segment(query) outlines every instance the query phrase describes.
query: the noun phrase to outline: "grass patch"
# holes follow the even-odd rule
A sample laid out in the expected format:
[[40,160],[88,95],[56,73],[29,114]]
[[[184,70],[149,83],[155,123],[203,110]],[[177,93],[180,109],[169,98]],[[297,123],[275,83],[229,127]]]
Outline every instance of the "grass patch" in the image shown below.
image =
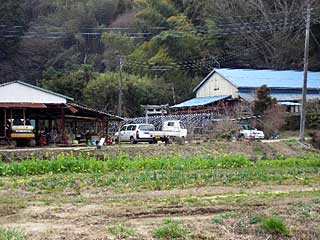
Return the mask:
[[0,240],[25,240],[25,236],[20,232],[14,229],[10,229],[9,227],[8,229],[2,228],[0,225]]
[[162,226],[155,230],[154,235],[155,238],[160,239],[190,239],[190,231],[179,221],[171,219],[167,219],[163,221]]
[[213,222],[219,224],[221,224],[226,220],[233,217],[237,216],[237,213],[235,212],[228,212],[220,214],[214,216],[212,219]]
[[263,232],[271,234],[285,235],[286,237],[289,233],[289,231],[286,224],[282,219],[277,216],[265,217],[259,216],[255,216],[250,219],[250,223],[253,224],[260,224],[260,228]]
[[135,236],[136,234],[134,230],[130,228],[120,225],[116,226],[113,226],[108,228],[108,232],[118,239],[124,239]]

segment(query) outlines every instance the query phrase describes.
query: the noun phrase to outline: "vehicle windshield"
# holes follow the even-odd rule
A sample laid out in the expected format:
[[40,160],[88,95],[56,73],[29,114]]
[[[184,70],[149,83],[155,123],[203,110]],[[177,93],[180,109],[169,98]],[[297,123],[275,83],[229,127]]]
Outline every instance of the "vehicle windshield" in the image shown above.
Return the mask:
[[183,129],[187,129],[186,125],[182,122],[180,122],[180,128]]
[[246,130],[256,130],[254,128],[249,125],[243,125],[243,129]]
[[138,127],[140,128],[139,129],[143,131],[155,131],[155,127],[152,125],[142,125]]
[[27,118],[24,122],[24,119],[13,119],[9,121],[15,126],[25,126],[23,125],[28,126],[32,126],[31,121],[28,119]]

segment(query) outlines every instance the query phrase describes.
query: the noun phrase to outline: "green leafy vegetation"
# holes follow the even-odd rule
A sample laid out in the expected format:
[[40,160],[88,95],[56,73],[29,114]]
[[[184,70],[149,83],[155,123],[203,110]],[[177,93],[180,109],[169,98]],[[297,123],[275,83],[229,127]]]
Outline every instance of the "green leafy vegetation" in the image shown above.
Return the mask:
[[2,228],[0,225],[0,240],[25,240],[25,238],[23,234],[18,231],[14,229],[10,229]]
[[212,219],[213,222],[219,224],[225,223],[223,222],[228,219],[236,216],[238,214],[234,212],[227,212],[225,213],[219,214],[214,216]]
[[288,235],[289,233],[289,231],[287,227],[285,222],[280,217],[276,216],[267,217],[259,216],[255,216],[251,218],[250,223],[253,224],[260,224],[260,227],[263,232],[273,234]]
[[158,239],[189,239],[190,231],[189,229],[188,229],[179,221],[171,219],[167,219],[165,220],[164,220],[161,226],[157,228],[154,232],[154,237]]
[[118,171],[170,171],[224,169],[234,169],[254,170],[258,173],[268,167],[271,173],[274,167],[279,168],[280,167],[292,168],[293,171],[300,167],[302,172],[304,168],[314,168],[316,172],[320,165],[320,161],[317,157],[303,158],[294,158],[285,160],[259,161],[255,163],[243,156],[223,155],[217,156],[207,155],[209,156],[187,157],[172,156],[170,157],[135,157],[131,159],[126,155],[121,155],[117,157],[100,161],[94,158],[83,156],[75,157],[71,155],[62,155],[55,160],[44,160],[38,159],[22,161],[23,162],[0,163],[0,176],[16,176],[35,175],[71,172],[72,173],[100,173]]
[[192,170],[218,168],[239,168],[254,165],[249,160],[242,156],[220,156],[194,157],[190,158],[176,157],[161,157],[147,158],[139,157],[131,159],[126,155],[120,156],[119,158],[109,159],[105,161],[100,161],[95,159],[78,158],[71,156],[64,156],[64,155],[56,160],[42,160],[38,159],[19,162],[7,163],[9,164],[0,163],[0,176],[14,176],[35,175],[53,173],[62,173],[66,172],[77,173],[99,173],[117,171],[127,171],[131,170],[136,171],[151,171],[164,170],[162,171],[171,170],[169,171],[178,170]]
[[261,229],[266,232],[268,233],[275,234],[279,234],[288,235],[289,232],[287,227],[283,220],[281,218],[274,216],[273,217],[265,218],[262,220],[261,225]]
[[120,225],[116,226],[112,226],[108,228],[108,232],[109,232],[118,239],[125,239],[129,237],[135,236],[135,231],[133,229]]
[[311,184],[319,180],[319,158],[315,157],[303,158],[296,158],[281,160],[272,160],[258,161],[254,163],[242,156],[236,156],[222,155],[218,156],[186,157],[173,156],[169,157],[135,157],[131,159],[126,155],[123,155],[103,161],[99,161],[89,156],[78,156],[77,158],[66,155],[61,155],[55,160],[31,160],[20,162],[4,163],[0,163],[0,185],[5,186],[24,186],[30,189],[41,189],[47,191],[59,191],[66,188],[75,189],[92,186],[97,187],[108,187],[118,192],[150,190],[164,190],[169,189],[208,186],[229,185],[255,185],[263,183],[269,183],[288,184],[292,183],[304,185]]

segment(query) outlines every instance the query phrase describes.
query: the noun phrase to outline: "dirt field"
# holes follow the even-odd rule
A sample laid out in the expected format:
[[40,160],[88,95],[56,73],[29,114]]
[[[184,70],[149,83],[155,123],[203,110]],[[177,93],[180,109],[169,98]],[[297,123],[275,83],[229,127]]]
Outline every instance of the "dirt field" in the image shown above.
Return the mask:
[[[227,187],[201,188],[193,189],[125,194],[102,194],[92,188],[90,192],[85,191],[76,196],[70,192],[68,197],[62,199],[36,200],[40,196],[36,193],[28,193],[1,191],[2,204],[6,198],[7,204],[1,206],[0,219],[0,224],[4,227],[20,229],[27,234],[28,239],[148,239],[153,239],[153,232],[161,225],[163,220],[169,218],[178,219],[191,234],[190,239],[284,239],[288,238],[301,239],[319,239],[320,185],[312,186],[261,186],[251,189]],[[285,220],[289,226],[291,236],[286,237],[274,235],[262,234],[249,220],[254,216],[269,215],[272,214],[280,214]],[[132,236],[121,233],[111,234],[109,229],[114,226],[123,226],[133,232]],[[227,216],[226,213],[233,213],[221,222],[214,222],[214,216]]]
[[[33,176],[0,177],[0,225],[6,229],[14,229],[26,235],[26,239],[38,240],[51,239],[63,239],[72,240],[85,239],[92,240],[115,239],[252,239],[320,239],[320,171],[315,171],[307,176],[302,167],[300,171],[293,173],[293,168],[287,171],[284,180],[258,178],[254,180],[244,179],[237,182],[227,182],[223,181],[214,183],[208,181],[186,184],[164,190],[151,190],[135,187],[143,184],[138,182],[134,184],[121,179],[121,185],[111,185],[105,182],[98,184],[91,182],[96,181],[92,174],[52,174]],[[181,154],[189,156],[199,154],[219,152],[244,153],[254,159],[267,157],[308,155],[317,153],[312,150],[303,150],[298,146],[291,143],[262,144],[258,143],[249,143],[244,146],[230,143],[210,144],[201,145],[167,146],[139,146],[135,148],[128,146],[123,149],[133,155],[148,152],[152,154]],[[286,233],[273,232],[264,228],[257,218],[277,216],[283,221],[287,229]],[[115,147],[106,149],[98,154],[115,154],[119,149]],[[122,172],[103,175],[107,182],[111,175],[126,175]],[[278,173],[272,173],[269,178],[274,177]]]
[[210,154],[240,154],[245,155],[254,160],[265,159],[274,159],[284,157],[288,157],[303,156],[315,153],[319,153],[319,151],[307,149],[303,148],[293,140],[290,141],[274,142],[231,142],[227,141],[223,142],[196,143],[181,145],[176,144],[172,145],[156,144],[158,145],[140,144],[136,145],[126,144],[109,146],[105,147],[101,150],[97,150],[94,148],[57,148],[17,149],[0,149],[0,159],[5,162],[12,161],[20,161],[26,159],[34,158],[47,159],[60,153],[68,153],[73,152],[75,155],[89,153],[103,160],[107,156],[114,156],[120,153],[125,153],[131,156],[144,155],[152,156],[167,155],[171,155],[188,156]]

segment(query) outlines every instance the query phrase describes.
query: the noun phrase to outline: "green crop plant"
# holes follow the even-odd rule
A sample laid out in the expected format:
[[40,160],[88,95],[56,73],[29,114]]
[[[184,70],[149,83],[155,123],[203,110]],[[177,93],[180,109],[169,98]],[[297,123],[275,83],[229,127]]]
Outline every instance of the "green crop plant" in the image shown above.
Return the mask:
[[127,238],[135,236],[136,234],[134,230],[130,228],[120,225],[116,226],[112,226],[108,228],[108,232],[118,239],[127,239]]
[[164,220],[161,226],[155,230],[154,235],[155,238],[160,239],[190,239],[190,230],[188,229],[179,221],[171,219],[168,219]]
[[235,212],[225,212],[227,213],[223,213],[215,215],[212,219],[213,222],[219,224],[221,224],[226,220],[233,217],[237,216],[237,213]]
[[253,224],[259,224],[262,231],[266,233],[273,234],[284,235],[288,235],[289,233],[289,231],[287,227],[285,222],[280,217],[276,216],[267,217],[259,216],[255,216],[250,219],[250,223]]
[[25,240],[25,236],[20,232],[17,230],[8,228],[4,228],[0,226],[0,240]]
[[287,227],[283,220],[278,217],[274,216],[272,217],[266,218],[262,220],[261,227],[262,230],[268,233],[275,234],[289,235],[288,234],[289,232]]
[[[81,154],[79,158],[69,155],[61,155],[55,160],[42,160],[38,159],[28,160],[22,162],[0,163],[0,176],[23,176],[62,173],[102,173],[120,171],[180,171],[223,169],[232,169],[237,170],[257,168],[255,174],[259,175],[267,169],[277,168],[280,172],[283,166],[285,168],[291,167],[293,175],[300,168],[313,168],[320,169],[320,161],[318,157],[302,158],[295,158],[283,160],[261,161],[254,163],[242,156],[232,156],[228,155],[214,156],[210,155],[206,156],[189,157],[165,156],[154,157],[150,158],[141,156],[131,159],[127,156],[121,156],[104,161],[100,161],[92,157],[84,158]],[[197,173],[193,177],[198,178]],[[246,177],[244,172],[242,178]],[[155,174],[154,179],[159,175]]]
[[242,156],[226,156],[228,155],[214,156],[181,157],[175,156],[143,157],[139,156],[130,159],[127,155],[108,159],[104,161],[100,161],[90,156],[89,158],[83,155],[79,158],[64,155],[56,160],[41,160],[37,159],[20,162],[0,163],[0,181],[3,186],[10,186],[17,188],[22,185],[30,189],[41,189],[45,191],[57,191],[68,188],[80,189],[87,186],[102,187],[107,186],[119,192],[128,191],[159,190],[164,190],[178,188],[224,185],[234,185],[251,186],[263,183],[300,184],[312,183],[319,180],[320,170],[319,165],[320,159],[315,157],[305,158],[296,158],[281,160],[267,160],[254,163]]

